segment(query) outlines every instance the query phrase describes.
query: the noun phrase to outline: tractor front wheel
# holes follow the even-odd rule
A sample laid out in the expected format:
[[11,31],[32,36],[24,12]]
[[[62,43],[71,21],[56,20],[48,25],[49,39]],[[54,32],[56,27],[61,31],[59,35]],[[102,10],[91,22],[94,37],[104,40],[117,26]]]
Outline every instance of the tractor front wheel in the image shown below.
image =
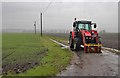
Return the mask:
[[102,53],[101,51],[101,47],[99,47],[99,51],[97,52]]
[[88,53],[88,47],[86,46],[84,46],[84,52],[87,53]]

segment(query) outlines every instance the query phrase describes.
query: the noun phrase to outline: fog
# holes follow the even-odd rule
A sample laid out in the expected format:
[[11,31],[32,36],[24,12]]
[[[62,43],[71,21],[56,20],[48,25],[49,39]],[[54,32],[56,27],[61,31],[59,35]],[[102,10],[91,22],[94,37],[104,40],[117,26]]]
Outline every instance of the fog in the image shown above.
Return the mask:
[[118,32],[118,3],[116,2],[54,2],[54,0],[45,12],[45,10],[49,3],[50,2],[3,2],[2,5],[2,28],[5,29],[19,29],[30,30],[34,30],[34,25],[33,27],[34,21],[37,21],[37,29],[40,30],[40,21],[39,16],[40,18],[40,13],[43,12],[43,30],[47,31],[48,30],[71,30],[72,26],[72,22],[74,21],[74,18],[76,18],[80,20],[90,20],[97,23],[98,28],[97,28],[99,31],[104,29],[108,32]]

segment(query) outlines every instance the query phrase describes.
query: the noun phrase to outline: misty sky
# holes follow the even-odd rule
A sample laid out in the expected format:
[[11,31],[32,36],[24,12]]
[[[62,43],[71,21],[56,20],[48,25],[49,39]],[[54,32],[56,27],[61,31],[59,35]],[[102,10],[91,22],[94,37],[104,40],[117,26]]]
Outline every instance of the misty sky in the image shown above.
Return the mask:
[[[97,23],[98,27],[98,30],[102,30],[104,29],[108,32],[118,32],[118,3],[116,2],[54,2],[53,0],[53,2],[50,6],[43,14],[43,28],[44,30],[59,29],[71,30],[72,26],[73,19],[76,17],[76,18],[86,20],[92,20],[92,21]],[[2,5],[2,28],[5,29],[34,29],[33,23],[35,22],[33,21],[37,21],[37,29],[41,30],[40,29],[39,20],[39,16],[40,12],[43,12],[47,6],[48,6],[49,2],[3,2]]]

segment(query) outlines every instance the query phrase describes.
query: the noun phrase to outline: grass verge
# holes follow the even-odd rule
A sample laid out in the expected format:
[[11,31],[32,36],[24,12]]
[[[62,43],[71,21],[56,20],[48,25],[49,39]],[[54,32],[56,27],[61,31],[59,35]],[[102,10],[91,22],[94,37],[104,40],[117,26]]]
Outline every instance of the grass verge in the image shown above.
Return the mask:
[[[59,71],[63,70],[69,64],[72,54],[68,49],[61,49],[61,48],[58,44],[54,43],[49,40],[49,37],[45,36],[44,35],[41,39],[40,35],[26,34],[3,34],[3,52],[3,66],[9,65],[9,64],[13,66],[17,64],[19,66],[17,67],[22,66],[22,68],[24,68],[26,64],[33,64],[34,61],[37,62],[36,65],[31,65],[33,66],[28,69],[27,69],[23,72],[21,72],[17,74],[12,72],[10,68],[7,68],[10,70],[6,73],[8,73],[8,76],[52,76],[56,75]],[[16,68],[17,70],[19,69],[20,71],[20,68]]]

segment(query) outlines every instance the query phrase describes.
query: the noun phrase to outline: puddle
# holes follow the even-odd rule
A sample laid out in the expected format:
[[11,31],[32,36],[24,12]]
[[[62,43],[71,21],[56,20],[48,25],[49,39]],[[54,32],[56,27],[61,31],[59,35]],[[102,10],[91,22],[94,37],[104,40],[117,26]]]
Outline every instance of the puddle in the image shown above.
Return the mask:
[[68,46],[63,44],[55,40],[51,39],[50,40],[62,46],[61,48],[63,49],[68,48],[70,47]]

